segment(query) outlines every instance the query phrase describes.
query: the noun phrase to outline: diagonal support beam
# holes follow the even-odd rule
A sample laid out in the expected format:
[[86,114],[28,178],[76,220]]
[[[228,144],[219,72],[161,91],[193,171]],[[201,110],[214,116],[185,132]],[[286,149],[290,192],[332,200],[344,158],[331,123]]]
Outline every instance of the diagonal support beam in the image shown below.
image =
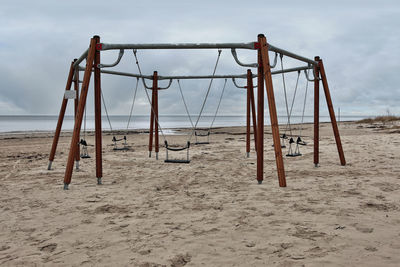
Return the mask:
[[[269,109],[270,117],[273,139],[274,143],[275,157],[277,168],[279,183],[279,187],[286,187],[286,180],[283,160],[280,140],[278,119],[277,118],[277,114],[274,94],[270,64],[269,65],[268,45],[266,39],[264,35],[261,34],[257,37],[260,44],[260,48],[261,60],[263,70],[263,74],[265,81]],[[260,86],[258,90],[262,90]],[[263,138],[259,138],[260,140]]]
[[82,85],[80,99],[78,104],[78,108],[71,142],[67,164],[64,177],[64,189],[68,189],[68,186],[71,182],[71,180],[73,169],[74,160],[78,142],[79,142],[80,131],[87,97],[89,85],[96,49],[96,40],[92,37],[88,54],[86,61],[87,62]]
[[321,76],[324,91],[326,100],[331,121],[335,139],[339,156],[341,165],[346,165],[346,162],[343,150],[340,136],[338,127],[334,110],[331,97],[329,88],[323,63],[322,59],[318,60],[318,64]]
[[[49,158],[48,170],[51,170],[52,163],[54,160],[57,147],[60,135],[63,122],[67,105],[68,101],[69,100],[63,96],[63,99],[60,111],[56,128],[55,134],[53,138],[53,141],[50,153]],[[71,87],[73,80],[74,72],[74,68],[73,66],[74,62],[71,62],[71,66],[70,67],[66,86],[65,90],[67,91],[71,89]]]

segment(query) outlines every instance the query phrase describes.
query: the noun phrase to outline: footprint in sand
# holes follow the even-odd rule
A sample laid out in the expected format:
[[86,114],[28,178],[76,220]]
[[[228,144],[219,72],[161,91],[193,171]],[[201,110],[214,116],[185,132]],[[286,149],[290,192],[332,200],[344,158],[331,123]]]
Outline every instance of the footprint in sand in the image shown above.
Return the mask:
[[364,233],[372,233],[374,230],[374,228],[362,226],[358,224],[355,224],[353,225],[357,231]]
[[47,252],[52,252],[57,248],[57,244],[56,243],[53,243],[46,245],[39,248],[41,252],[42,251]]

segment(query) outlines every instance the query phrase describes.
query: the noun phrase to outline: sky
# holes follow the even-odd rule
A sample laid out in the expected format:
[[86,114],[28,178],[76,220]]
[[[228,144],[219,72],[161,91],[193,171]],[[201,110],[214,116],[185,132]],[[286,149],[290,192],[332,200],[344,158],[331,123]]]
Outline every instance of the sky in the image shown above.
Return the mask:
[[[264,33],[270,44],[309,58],[319,56],[323,59],[335,110],[340,109],[342,115],[400,115],[400,4],[399,0],[299,1],[271,1],[267,0],[241,1],[191,1],[161,0],[145,1],[102,1],[56,1],[0,0],[0,115],[58,115],[63,96],[70,62],[86,50],[93,35],[99,35],[103,43],[249,42],[256,41],[258,33]],[[143,73],[149,75],[156,70],[161,75],[211,75],[219,52],[215,50],[138,50],[138,57]],[[128,115],[131,107],[136,78],[102,75],[102,88],[107,108],[111,115]],[[230,115],[245,114],[246,102],[246,90],[236,88],[228,79],[219,114]],[[190,114],[198,113],[210,80],[186,80],[181,83]],[[185,109],[175,80],[170,88],[159,93],[159,114],[185,114]],[[299,78],[299,83],[293,107],[293,115],[300,115],[306,98],[306,115],[313,115],[313,86],[310,82],[305,96],[307,84],[303,72]],[[235,63],[229,50],[223,50],[216,74],[245,74],[247,69]],[[205,107],[204,114],[214,114],[224,81],[215,80]],[[276,74],[273,78],[278,115],[286,115],[282,76]],[[139,85],[133,114],[149,114],[149,105],[142,84]],[[126,51],[121,63],[112,70],[138,73],[132,51]],[[297,72],[285,75],[288,104],[292,102],[297,76]],[[240,50],[238,54],[242,61],[252,63],[256,62],[256,52]],[[119,51],[106,51],[101,54],[103,64],[113,62],[117,57]],[[93,114],[93,87],[90,87],[87,106],[88,114]],[[283,67],[303,66],[302,63],[283,57]],[[321,115],[327,115],[326,105],[321,91]],[[72,114],[72,101],[66,113]],[[237,82],[244,84],[245,80]]]

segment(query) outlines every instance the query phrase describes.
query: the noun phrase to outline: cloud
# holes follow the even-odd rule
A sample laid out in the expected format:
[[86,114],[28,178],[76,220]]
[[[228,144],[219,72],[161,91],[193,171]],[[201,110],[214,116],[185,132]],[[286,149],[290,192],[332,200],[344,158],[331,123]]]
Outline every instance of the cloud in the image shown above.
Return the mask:
[[[323,58],[335,107],[341,107],[342,114],[383,114],[388,108],[393,113],[400,114],[398,105],[400,93],[399,84],[400,55],[397,50],[400,42],[400,6],[397,1],[386,1],[382,4],[375,1],[336,1],[327,3],[318,1],[253,1],[249,3],[240,1],[165,1],[108,1],[19,1],[4,2],[0,11],[0,23],[7,26],[1,28],[0,55],[2,62],[0,69],[0,114],[57,114],[61,103],[70,62],[81,54],[88,46],[90,37],[98,33],[104,42],[115,43],[184,42],[254,42],[258,33],[265,33],[269,43],[311,58],[318,54]],[[162,75],[211,74],[218,52],[209,50],[195,51],[182,50],[176,51],[167,50],[157,51],[138,51],[144,74],[151,74],[155,69]],[[129,114],[136,80],[128,77],[112,77],[103,75],[102,86],[110,114]],[[196,113],[200,109],[209,81],[205,80],[184,80],[182,84],[190,111]],[[245,107],[245,93],[228,81],[226,93],[221,106],[221,114],[243,114]],[[185,114],[184,107],[175,81],[170,89],[160,93],[160,112],[167,114]],[[246,69],[235,64],[228,49],[222,53],[217,74],[245,73]],[[287,114],[281,77],[276,75],[274,82],[278,111],[281,116]],[[223,81],[215,81],[205,112],[212,114],[215,109]],[[121,63],[115,70],[137,72],[132,52],[127,50]],[[138,92],[135,112],[146,115],[149,111],[148,101],[141,85]],[[301,114],[305,85],[305,81],[302,74],[293,113]],[[293,96],[296,73],[287,74],[289,104]],[[257,59],[254,51],[238,51],[241,61],[253,62]],[[102,62],[113,62],[117,55],[116,50],[102,53]],[[312,84],[309,84],[306,113],[312,115]],[[88,99],[88,112],[93,113],[93,93],[91,89]],[[284,64],[289,67],[298,64],[284,57]],[[322,103],[322,114],[326,114],[326,109]],[[68,114],[72,114],[72,108],[68,107]]]

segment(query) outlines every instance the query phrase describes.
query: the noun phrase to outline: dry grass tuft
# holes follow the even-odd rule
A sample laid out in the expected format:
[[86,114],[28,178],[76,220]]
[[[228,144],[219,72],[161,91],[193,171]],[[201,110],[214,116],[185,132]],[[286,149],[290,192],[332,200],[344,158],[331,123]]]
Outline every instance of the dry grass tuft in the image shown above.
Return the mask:
[[378,116],[374,118],[368,118],[357,121],[357,123],[381,123],[385,124],[386,123],[400,120],[400,117],[391,115],[386,115],[388,116]]

